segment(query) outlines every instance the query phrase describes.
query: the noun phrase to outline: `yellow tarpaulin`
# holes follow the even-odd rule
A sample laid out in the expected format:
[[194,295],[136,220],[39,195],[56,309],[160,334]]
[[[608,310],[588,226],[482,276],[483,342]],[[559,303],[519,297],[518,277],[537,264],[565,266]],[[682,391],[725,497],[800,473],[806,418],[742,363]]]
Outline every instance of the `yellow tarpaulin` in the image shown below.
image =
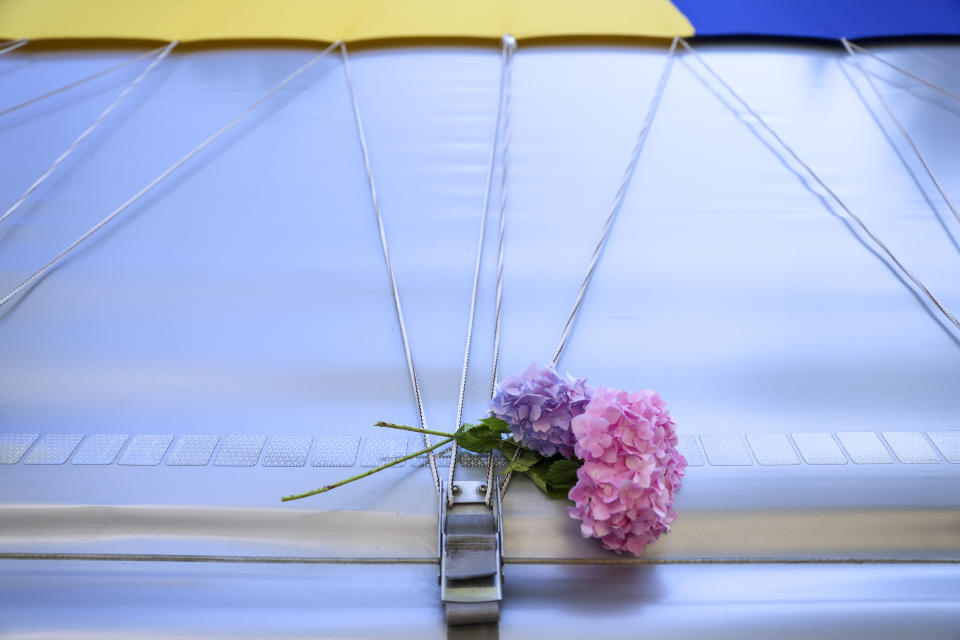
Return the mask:
[[693,28],[685,16],[668,0],[423,0],[0,0],[0,38],[61,39],[128,39],[200,41],[218,40],[285,39],[324,41],[422,37],[464,37],[497,38],[508,32],[519,38],[554,36],[626,36],[665,37],[693,35]]

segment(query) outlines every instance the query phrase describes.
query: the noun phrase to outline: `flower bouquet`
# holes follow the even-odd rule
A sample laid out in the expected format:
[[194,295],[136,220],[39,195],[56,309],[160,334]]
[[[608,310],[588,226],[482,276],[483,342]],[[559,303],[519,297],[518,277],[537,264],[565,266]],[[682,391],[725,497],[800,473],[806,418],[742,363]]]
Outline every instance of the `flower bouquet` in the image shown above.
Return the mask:
[[[625,551],[638,555],[668,529],[677,516],[672,505],[687,463],[678,450],[675,425],[660,395],[650,391],[631,392],[587,385],[586,380],[560,376],[553,367],[534,364],[520,374],[500,381],[492,400],[490,415],[474,424],[462,424],[454,434],[378,421],[377,426],[427,433],[446,437],[440,443],[402,459],[412,458],[455,440],[460,447],[475,453],[499,452],[509,461],[506,471],[522,473],[552,499],[571,499],[570,516],[580,521],[581,535],[599,539],[605,549],[621,554]],[[384,469],[392,463],[320,489],[283,498],[288,501],[327,491]]]

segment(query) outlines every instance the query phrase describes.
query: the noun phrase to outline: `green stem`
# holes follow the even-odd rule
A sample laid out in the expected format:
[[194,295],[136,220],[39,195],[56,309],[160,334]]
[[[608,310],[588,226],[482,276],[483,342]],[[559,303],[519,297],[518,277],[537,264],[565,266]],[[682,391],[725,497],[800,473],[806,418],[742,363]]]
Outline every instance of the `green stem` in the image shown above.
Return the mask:
[[434,445],[377,467],[362,473],[324,487],[303,493],[283,497],[282,502],[291,501],[319,494],[369,476],[388,468],[438,448],[453,441],[453,437],[450,437]]
[[374,426],[408,431],[425,434],[441,436],[442,437],[453,438],[456,436],[452,433],[414,427],[381,421],[377,421]]

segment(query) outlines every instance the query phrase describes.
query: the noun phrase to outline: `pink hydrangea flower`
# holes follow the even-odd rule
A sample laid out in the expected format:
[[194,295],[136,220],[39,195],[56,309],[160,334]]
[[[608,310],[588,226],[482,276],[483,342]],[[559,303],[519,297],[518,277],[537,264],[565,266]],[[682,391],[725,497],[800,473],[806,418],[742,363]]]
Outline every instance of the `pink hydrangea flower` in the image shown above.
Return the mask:
[[649,391],[631,392],[597,387],[584,412],[572,419],[571,429],[575,437],[575,454],[585,461],[577,473],[578,481],[568,495],[575,505],[569,508],[571,517],[581,520],[581,535],[600,539],[604,548],[620,554],[625,550],[637,555],[667,530],[676,517],[673,507],[674,495],[680,487],[687,460],[678,452],[675,425],[659,394]]

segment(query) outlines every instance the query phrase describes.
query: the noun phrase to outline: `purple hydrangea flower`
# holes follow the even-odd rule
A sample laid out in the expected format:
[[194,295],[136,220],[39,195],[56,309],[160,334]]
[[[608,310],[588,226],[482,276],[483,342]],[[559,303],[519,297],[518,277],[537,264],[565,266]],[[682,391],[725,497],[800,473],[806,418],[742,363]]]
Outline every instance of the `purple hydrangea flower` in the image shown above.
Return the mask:
[[514,438],[523,446],[536,451],[545,456],[551,456],[558,453],[569,459],[573,455],[574,435],[570,427],[573,418],[583,413],[592,394],[584,379],[560,376],[553,367],[533,363],[519,376],[508,377],[497,384],[496,393],[491,403],[491,412],[497,417],[509,423]]

